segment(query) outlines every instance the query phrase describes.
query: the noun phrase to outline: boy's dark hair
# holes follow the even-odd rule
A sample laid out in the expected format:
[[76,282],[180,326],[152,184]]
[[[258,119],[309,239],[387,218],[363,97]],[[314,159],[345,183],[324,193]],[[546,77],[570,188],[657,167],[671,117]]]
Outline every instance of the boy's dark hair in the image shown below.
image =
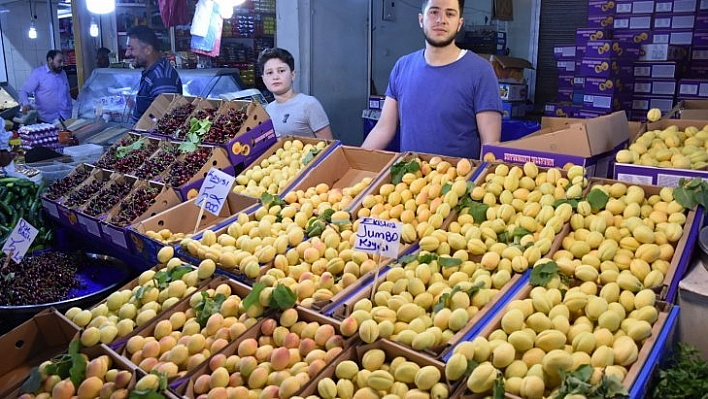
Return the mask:
[[102,48],[97,49],[97,56],[99,56],[103,55],[108,56],[111,52],[111,50],[105,47],[100,47]]
[[144,25],[136,25],[128,29],[127,34],[128,37],[135,38],[144,44],[152,46],[154,51],[160,51],[160,43],[154,31],[148,27]]
[[258,60],[258,64],[262,73],[266,62],[272,59],[278,59],[282,61],[288,65],[293,72],[294,70],[294,59],[291,53],[284,49],[275,47],[277,48],[272,48],[264,49],[259,56]]
[[[464,12],[464,4],[465,0],[458,0],[458,2],[460,15],[461,17]],[[422,9],[424,13],[425,9],[429,2],[429,0],[423,0],[422,5]]]
[[47,51],[46,59],[47,61],[52,60],[59,54],[63,54],[61,50],[54,49]]

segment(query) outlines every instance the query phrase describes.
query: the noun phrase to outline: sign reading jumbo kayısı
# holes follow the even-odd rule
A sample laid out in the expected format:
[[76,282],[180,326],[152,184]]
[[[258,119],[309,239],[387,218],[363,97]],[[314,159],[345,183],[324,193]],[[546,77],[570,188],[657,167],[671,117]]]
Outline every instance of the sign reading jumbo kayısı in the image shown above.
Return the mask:
[[393,221],[365,217],[360,219],[356,235],[354,250],[375,254],[379,253],[380,255],[391,258],[397,258],[399,249],[402,227],[402,223]]

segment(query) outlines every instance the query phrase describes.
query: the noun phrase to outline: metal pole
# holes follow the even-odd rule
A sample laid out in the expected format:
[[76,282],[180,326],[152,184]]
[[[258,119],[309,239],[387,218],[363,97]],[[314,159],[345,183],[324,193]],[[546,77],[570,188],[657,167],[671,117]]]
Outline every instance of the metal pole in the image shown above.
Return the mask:
[[54,27],[54,21],[55,15],[53,11],[52,2],[53,1],[49,0],[47,2],[48,13],[50,44],[50,48],[54,49],[57,48],[56,43]]

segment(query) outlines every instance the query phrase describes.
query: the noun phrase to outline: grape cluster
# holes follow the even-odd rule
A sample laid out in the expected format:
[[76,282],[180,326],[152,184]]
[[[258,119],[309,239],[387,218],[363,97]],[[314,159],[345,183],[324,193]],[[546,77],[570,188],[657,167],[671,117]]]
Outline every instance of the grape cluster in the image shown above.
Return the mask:
[[72,208],[83,205],[85,203],[95,194],[100,190],[103,185],[103,181],[96,180],[90,183],[71,193],[63,204],[65,207]]
[[203,142],[224,144],[234,137],[240,129],[247,117],[245,108],[243,109],[229,109],[227,113],[218,115],[214,121],[209,131],[203,138]]
[[120,212],[111,219],[111,223],[120,227],[125,227],[132,223],[132,221],[145,212],[155,202],[155,198],[159,192],[157,188],[150,186],[144,188],[140,188],[134,191],[132,195],[126,199],[121,204]]
[[106,187],[102,188],[89,202],[84,211],[84,213],[95,217],[108,211],[112,208],[131,191],[132,185],[127,182],[113,182]]
[[177,107],[170,112],[165,114],[157,121],[154,133],[168,136],[172,136],[184,123],[195,108],[194,104],[189,103]]
[[211,155],[212,151],[211,147],[199,147],[197,150],[185,156],[183,160],[176,163],[172,166],[166,179],[167,184],[177,188],[188,181],[203,167]]
[[177,150],[173,147],[166,147],[161,149],[139,167],[135,173],[136,176],[141,179],[152,179],[164,172],[168,167],[174,163],[177,157]]
[[[0,306],[15,306],[40,304],[54,302],[66,299],[72,288],[83,288],[79,280],[76,276],[77,271],[85,267],[86,263],[84,258],[56,252],[49,252],[38,255],[25,257],[20,264],[11,262],[0,271]],[[0,256],[0,264],[5,264],[5,255]]]
[[47,199],[56,200],[69,192],[85,180],[89,175],[89,171],[86,167],[81,169],[77,169],[71,174],[63,178],[52,183],[47,190],[45,195]]

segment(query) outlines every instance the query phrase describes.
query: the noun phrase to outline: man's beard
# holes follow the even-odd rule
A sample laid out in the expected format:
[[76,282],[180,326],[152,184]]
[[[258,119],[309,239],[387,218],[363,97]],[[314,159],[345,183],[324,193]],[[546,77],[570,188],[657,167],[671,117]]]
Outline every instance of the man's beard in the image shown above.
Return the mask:
[[456,34],[450,37],[441,41],[435,41],[424,31],[424,36],[427,43],[432,46],[437,48],[441,48],[446,47],[452,43],[454,42]]

